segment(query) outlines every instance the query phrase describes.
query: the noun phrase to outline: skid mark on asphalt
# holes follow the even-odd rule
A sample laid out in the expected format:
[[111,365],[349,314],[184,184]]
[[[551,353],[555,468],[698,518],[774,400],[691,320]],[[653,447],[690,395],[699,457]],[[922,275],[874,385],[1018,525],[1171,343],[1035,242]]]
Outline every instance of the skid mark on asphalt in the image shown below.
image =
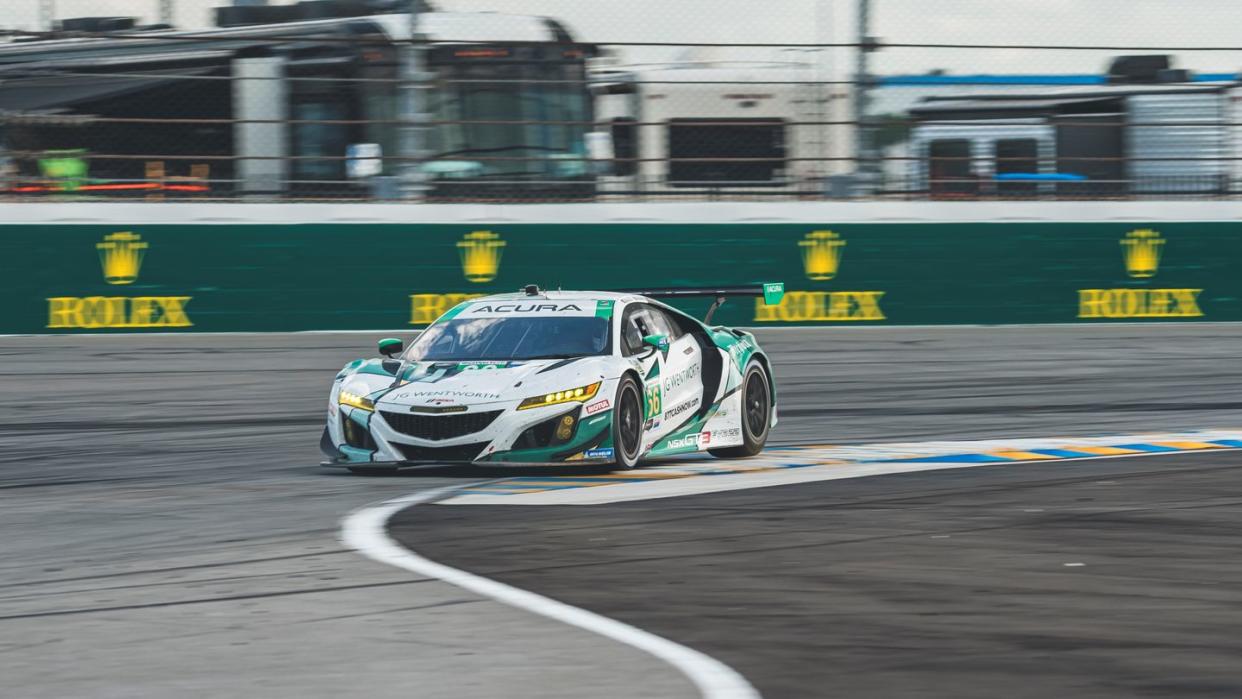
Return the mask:
[[715,460],[704,454],[635,470],[608,474],[518,477],[487,482],[463,489],[436,504],[463,505],[511,505],[600,504],[896,473],[1012,463],[1096,459],[1242,448],[1242,430],[1207,430],[1190,432],[1121,435],[1086,438],[1048,438],[875,444],[850,446],[816,445],[771,448],[758,457],[736,461]]
[[175,573],[233,566],[263,564],[272,562],[333,556],[348,555],[349,551],[322,551],[318,552],[230,560],[187,565],[144,568],[101,574],[37,579],[0,583],[0,588],[31,586],[39,587],[70,582],[88,581],[160,574]]
[[24,619],[156,609],[185,606],[306,595],[313,595],[336,592],[399,586],[423,582],[418,580],[404,580],[399,581],[290,590],[285,590],[226,595],[148,603],[51,610],[34,612],[0,615],[0,621]]

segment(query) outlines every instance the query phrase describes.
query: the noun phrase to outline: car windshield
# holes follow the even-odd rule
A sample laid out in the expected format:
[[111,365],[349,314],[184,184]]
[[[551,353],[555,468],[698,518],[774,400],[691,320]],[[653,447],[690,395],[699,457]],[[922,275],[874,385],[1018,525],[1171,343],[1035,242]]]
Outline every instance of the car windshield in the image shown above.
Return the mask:
[[537,317],[456,319],[431,326],[421,334],[411,346],[406,357],[409,361],[504,361],[575,357],[606,354],[609,350],[609,319],[598,317]]

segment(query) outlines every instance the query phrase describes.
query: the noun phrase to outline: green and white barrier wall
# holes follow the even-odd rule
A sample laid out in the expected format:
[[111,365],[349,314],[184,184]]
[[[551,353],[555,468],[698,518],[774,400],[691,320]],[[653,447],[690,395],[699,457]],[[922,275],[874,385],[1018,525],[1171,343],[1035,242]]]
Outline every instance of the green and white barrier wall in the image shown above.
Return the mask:
[[[1228,202],[1167,203],[648,204],[529,206],[159,204],[7,204],[0,208],[0,262],[7,285],[0,306],[0,333],[183,331],[282,331],[419,327],[464,298],[538,284],[546,288],[607,289],[680,285],[699,286],[784,281],[788,292],[780,305],[768,307],[750,298],[731,302],[715,315],[721,323],[743,325],[1005,324],[1140,321],[1242,321],[1242,217],[1242,207]],[[707,304],[687,304],[696,313]]]

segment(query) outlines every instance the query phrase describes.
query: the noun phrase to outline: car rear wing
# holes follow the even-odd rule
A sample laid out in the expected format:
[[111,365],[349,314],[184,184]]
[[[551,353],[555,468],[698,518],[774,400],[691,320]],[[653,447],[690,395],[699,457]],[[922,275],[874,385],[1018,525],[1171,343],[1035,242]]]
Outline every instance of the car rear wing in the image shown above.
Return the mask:
[[709,325],[714,312],[730,297],[762,297],[766,305],[779,305],[784,297],[784,282],[764,282],[764,283],[748,286],[718,287],[673,287],[642,289],[629,289],[625,292],[656,298],[679,298],[710,297],[716,299],[708,310],[703,322]]

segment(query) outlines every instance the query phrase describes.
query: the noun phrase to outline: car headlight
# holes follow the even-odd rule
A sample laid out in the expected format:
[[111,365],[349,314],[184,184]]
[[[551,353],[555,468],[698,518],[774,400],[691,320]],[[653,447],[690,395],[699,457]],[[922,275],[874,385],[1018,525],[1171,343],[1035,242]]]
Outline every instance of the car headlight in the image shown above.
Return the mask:
[[561,391],[557,391],[530,397],[523,400],[516,409],[520,410],[574,402],[580,402],[589,400],[597,394],[602,382],[596,382],[589,385]]
[[374,411],[374,402],[364,395],[342,388],[338,394],[338,403],[347,406],[367,411]]

